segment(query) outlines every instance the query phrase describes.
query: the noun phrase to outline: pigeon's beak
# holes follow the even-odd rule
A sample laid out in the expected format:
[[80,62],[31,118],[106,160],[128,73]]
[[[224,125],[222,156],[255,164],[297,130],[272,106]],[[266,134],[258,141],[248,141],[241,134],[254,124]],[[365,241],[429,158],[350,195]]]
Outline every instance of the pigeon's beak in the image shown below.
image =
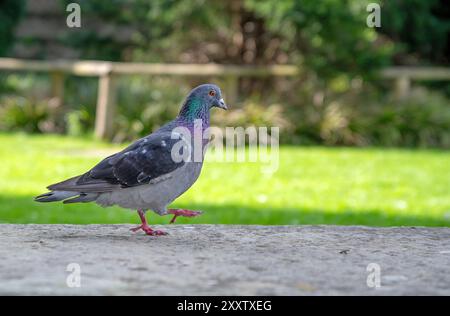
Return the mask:
[[225,110],[228,110],[228,108],[226,104],[225,103],[223,98],[222,97],[219,101],[218,107]]

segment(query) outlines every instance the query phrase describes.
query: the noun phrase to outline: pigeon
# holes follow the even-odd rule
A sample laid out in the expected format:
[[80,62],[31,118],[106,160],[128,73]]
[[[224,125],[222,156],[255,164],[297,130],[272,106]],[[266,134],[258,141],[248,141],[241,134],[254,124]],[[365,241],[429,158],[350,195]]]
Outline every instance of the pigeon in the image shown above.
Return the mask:
[[[163,231],[151,229],[148,225],[145,214],[148,209],[162,216],[172,214],[170,223],[174,223],[178,216],[193,217],[201,214],[201,212],[184,209],[167,209],[167,206],[191,187],[199,177],[202,168],[205,149],[209,140],[203,136],[200,142],[200,160],[195,156],[195,136],[196,128],[206,133],[210,123],[210,108],[215,107],[227,110],[227,106],[223,100],[220,88],[213,84],[203,84],[193,89],[186,98],[177,117],[151,134],[136,141],[123,150],[104,159],[84,174],[51,185],[46,188],[51,191],[35,197],[36,202],[48,202],[63,201],[63,203],[94,202],[104,207],[115,205],[128,209],[137,210],[142,224],[130,230],[135,231],[143,230],[147,235],[158,236],[167,234]],[[188,137],[190,132],[194,137]]]

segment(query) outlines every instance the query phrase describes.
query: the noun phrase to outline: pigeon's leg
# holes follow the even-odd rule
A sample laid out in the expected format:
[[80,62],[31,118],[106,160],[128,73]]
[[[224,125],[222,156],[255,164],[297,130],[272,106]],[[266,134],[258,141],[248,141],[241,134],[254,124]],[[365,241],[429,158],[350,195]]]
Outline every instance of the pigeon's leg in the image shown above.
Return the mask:
[[168,214],[173,214],[174,216],[171,220],[170,222],[171,224],[175,222],[176,218],[179,216],[190,217],[194,217],[202,214],[202,212],[200,211],[195,211],[184,209],[170,209],[166,212],[168,212]]
[[164,235],[168,234],[166,232],[158,230],[154,230],[149,227],[146,220],[145,213],[142,209],[137,210],[137,211],[142,223],[140,226],[136,227],[131,229],[131,231],[135,232],[141,229],[148,235],[155,236]]

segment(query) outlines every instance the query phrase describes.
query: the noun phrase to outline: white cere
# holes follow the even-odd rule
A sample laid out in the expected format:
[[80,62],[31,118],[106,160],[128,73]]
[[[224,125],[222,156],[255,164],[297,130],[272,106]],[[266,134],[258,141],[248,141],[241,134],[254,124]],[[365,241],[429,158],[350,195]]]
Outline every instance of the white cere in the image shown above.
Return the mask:
[[161,143],[162,146],[165,147],[166,147],[166,142],[163,140]]
[[144,154],[148,151],[145,149],[144,149],[140,152],[143,154]]

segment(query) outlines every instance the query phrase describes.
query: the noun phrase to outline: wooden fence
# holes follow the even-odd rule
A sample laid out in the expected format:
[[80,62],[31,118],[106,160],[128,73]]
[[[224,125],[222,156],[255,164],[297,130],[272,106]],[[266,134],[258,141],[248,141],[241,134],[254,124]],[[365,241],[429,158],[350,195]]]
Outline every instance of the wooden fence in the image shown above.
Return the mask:
[[[69,74],[81,76],[93,76],[99,78],[99,86],[97,99],[95,133],[98,138],[106,139],[111,137],[113,130],[113,120],[115,108],[116,79],[117,75],[166,75],[189,76],[211,76],[224,78],[226,83],[225,89],[228,103],[233,104],[237,97],[237,81],[239,77],[249,76],[256,77],[279,76],[298,76],[298,67],[291,65],[248,66],[208,64],[165,64],[143,63],[128,63],[97,61],[37,61],[8,58],[0,58],[0,70],[13,71],[44,72],[51,74],[52,94],[56,101],[61,104],[64,96],[64,74]],[[403,67],[392,67],[381,71],[381,76],[395,81],[395,87],[398,97],[402,98],[409,93],[411,80],[450,80],[450,68],[426,67],[421,68]]]

